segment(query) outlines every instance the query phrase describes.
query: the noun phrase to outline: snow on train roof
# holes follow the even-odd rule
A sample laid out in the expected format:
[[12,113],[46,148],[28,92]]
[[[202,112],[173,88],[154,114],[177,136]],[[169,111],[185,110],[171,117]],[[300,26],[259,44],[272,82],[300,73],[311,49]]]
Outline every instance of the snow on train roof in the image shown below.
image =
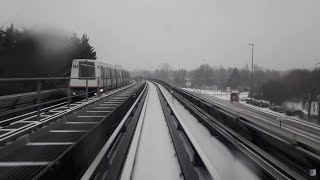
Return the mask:
[[94,62],[95,62],[101,65],[103,65],[113,68],[119,69],[125,71],[129,71],[120,66],[114,65],[109,64],[103,61],[96,60],[90,59],[75,59],[72,61],[79,61],[77,62],[81,61]]

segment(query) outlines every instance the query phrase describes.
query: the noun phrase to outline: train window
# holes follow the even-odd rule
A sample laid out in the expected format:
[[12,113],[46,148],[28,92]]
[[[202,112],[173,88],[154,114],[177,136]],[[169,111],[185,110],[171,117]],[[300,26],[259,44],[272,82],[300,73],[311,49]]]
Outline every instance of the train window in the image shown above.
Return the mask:
[[79,62],[79,78],[83,77],[94,78],[95,76],[95,66],[94,62]]

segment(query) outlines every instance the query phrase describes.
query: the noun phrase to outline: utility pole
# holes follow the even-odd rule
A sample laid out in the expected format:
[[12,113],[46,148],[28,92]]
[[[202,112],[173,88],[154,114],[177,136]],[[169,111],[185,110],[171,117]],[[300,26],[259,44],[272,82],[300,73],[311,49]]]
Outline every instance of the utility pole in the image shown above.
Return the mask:
[[[320,104],[318,103],[317,113],[318,115],[318,122],[320,122]],[[315,64],[315,71],[314,69],[315,73],[317,73],[318,69],[318,65],[320,65],[320,62],[319,62]],[[315,82],[316,81],[313,81],[313,85],[314,83],[315,85],[314,84],[315,88],[320,88],[320,84]],[[314,107],[315,112],[316,110],[314,105]]]
[[203,71],[204,75],[204,86],[206,86],[207,77],[206,72],[206,59],[201,59],[203,60],[203,64],[204,70],[203,68],[204,73]]
[[179,83],[178,81],[179,85],[182,81],[181,78],[182,80],[180,72],[180,63],[179,65],[178,78]]
[[250,47],[251,45],[252,56],[250,57],[252,57],[251,72],[250,87],[250,95],[251,101],[252,103],[253,89],[253,58],[254,52],[253,54],[254,50],[254,44],[249,44]]

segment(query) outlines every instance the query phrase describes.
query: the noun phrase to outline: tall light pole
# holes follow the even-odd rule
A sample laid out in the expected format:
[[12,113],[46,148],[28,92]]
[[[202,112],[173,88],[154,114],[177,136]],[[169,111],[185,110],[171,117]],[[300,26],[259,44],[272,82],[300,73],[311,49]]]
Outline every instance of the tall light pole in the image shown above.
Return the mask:
[[202,59],[203,61],[203,66],[204,70],[203,68],[204,74],[204,85],[207,86],[206,83],[207,79],[206,70],[206,59]]
[[251,101],[252,103],[253,88],[253,58],[254,52],[253,54],[254,50],[254,44],[249,44],[249,46],[251,46],[252,53],[252,57],[251,72],[250,87],[250,95]]
[[177,66],[179,66],[178,77],[178,83],[180,86],[181,84],[180,85],[181,82],[180,68],[180,64]]

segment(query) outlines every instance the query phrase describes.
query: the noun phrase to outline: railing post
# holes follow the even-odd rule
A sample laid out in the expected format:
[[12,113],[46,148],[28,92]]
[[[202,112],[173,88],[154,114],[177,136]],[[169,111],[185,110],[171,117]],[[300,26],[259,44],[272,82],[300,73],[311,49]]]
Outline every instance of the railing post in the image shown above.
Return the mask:
[[105,80],[106,80],[105,87],[105,94],[107,94],[107,92],[108,88],[107,90],[108,84],[108,77],[106,77]]
[[113,76],[111,79],[111,92],[113,89]]
[[97,79],[97,97],[99,97],[100,91],[99,76]]
[[118,88],[118,76],[116,76],[116,88]]
[[68,85],[68,103],[67,107],[70,108],[71,98],[71,92],[70,83],[71,79],[70,78]]
[[40,107],[41,97],[41,87],[42,83],[41,80],[37,80],[37,119],[39,122],[40,118],[40,111],[41,105]]
[[105,91],[105,80],[106,80],[104,76],[102,80],[103,80],[103,91]]
[[86,101],[88,101],[88,79],[86,79]]

